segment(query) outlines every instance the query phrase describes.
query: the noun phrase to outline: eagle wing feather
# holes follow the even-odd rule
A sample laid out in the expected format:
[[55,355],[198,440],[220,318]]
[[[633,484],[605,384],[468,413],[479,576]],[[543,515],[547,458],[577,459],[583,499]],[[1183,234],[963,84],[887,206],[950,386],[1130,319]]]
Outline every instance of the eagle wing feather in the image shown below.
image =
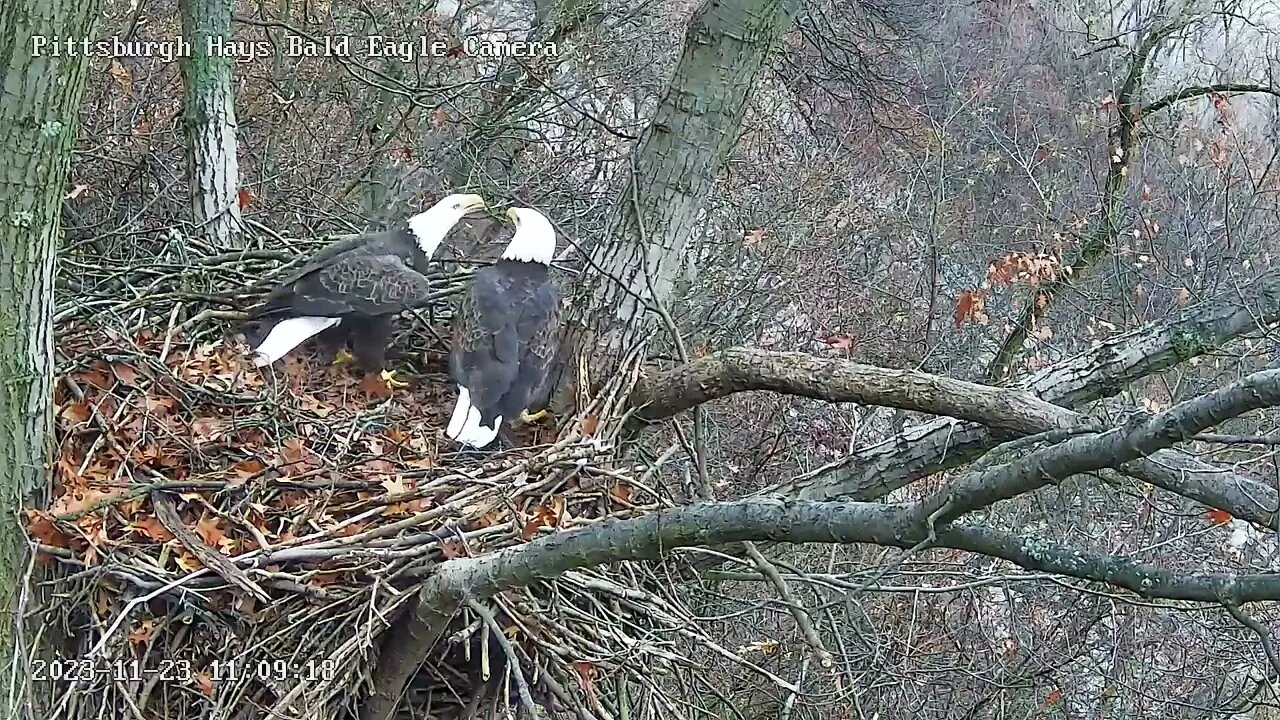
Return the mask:
[[337,262],[326,265],[299,280],[287,289],[287,303],[292,310],[300,314],[329,316],[356,313],[367,315],[383,315],[395,313],[422,302],[429,294],[431,287],[426,277],[406,265],[399,257],[389,254],[352,254]]
[[561,308],[559,295],[552,283],[546,281],[534,290],[533,294],[524,305],[524,311],[520,319],[522,346],[518,372],[500,403],[500,411],[506,417],[512,417],[531,406],[532,402],[541,392],[556,351],[556,340],[560,327]]
[[474,276],[469,291],[463,294],[453,326],[453,351],[450,355],[450,369],[455,381],[469,390],[472,403],[478,407],[494,407],[505,394],[515,378],[519,367],[521,341],[518,324],[520,319],[519,297],[512,297],[510,280],[491,266],[478,271]]

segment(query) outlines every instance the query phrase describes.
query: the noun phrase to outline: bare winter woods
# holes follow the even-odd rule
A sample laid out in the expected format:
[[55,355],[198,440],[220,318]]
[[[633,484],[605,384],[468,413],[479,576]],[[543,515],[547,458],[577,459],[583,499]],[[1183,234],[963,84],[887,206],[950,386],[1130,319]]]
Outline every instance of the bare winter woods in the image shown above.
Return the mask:
[[[0,527],[5,717],[40,718],[741,718],[1277,718],[1280,446],[1280,276],[1275,5],[1161,0],[1089,4],[803,0],[230,3],[217,0],[6,3],[0,11],[0,459],[5,518]],[[433,257],[431,294],[395,319],[391,375],[301,349],[269,367],[254,367],[238,330],[252,304],[327,241],[392,226],[451,193],[480,193],[491,212],[468,216]],[[460,293],[512,236],[499,218],[508,205],[539,208],[559,231],[553,276],[565,299],[548,419],[516,424],[497,448],[465,451],[443,433],[457,393],[447,361]],[[49,54],[35,37],[122,39],[129,53]],[[513,57],[490,51],[516,39],[540,49]],[[369,52],[392,42],[433,52]]]

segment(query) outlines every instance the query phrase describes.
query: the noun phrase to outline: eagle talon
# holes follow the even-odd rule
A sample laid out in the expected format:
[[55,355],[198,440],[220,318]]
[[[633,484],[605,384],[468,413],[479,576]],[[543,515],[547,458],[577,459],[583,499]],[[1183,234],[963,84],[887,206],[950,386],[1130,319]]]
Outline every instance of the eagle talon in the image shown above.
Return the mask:
[[344,348],[342,348],[335,353],[331,364],[335,366],[343,365],[351,362],[354,360],[354,356]]
[[526,408],[520,412],[519,420],[523,424],[528,425],[536,423],[549,417],[552,415],[545,409],[541,410],[533,414],[529,414]]
[[381,370],[380,376],[381,380],[386,384],[388,388],[393,390],[398,387],[407,387],[409,383],[399,380],[395,377],[397,370]]

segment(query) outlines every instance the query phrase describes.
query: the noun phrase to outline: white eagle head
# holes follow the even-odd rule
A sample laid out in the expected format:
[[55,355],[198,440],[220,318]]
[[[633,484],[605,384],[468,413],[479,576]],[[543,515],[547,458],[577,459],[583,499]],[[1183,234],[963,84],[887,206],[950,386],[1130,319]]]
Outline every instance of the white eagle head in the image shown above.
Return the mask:
[[527,262],[534,262],[550,265],[554,256],[556,247],[556,236],[555,231],[549,220],[539,211],[525,207],[514,207],[507,210],[506,215],[515,225],[516,231],[501,257],[503,259]]
[[416,237],[419,247],[427,257],[432,257],[448,233],[467,213],[486,208],[486,203],[480,195],[472,194],[450,194],[424,212],[409,218],[408,224],[411,231]]

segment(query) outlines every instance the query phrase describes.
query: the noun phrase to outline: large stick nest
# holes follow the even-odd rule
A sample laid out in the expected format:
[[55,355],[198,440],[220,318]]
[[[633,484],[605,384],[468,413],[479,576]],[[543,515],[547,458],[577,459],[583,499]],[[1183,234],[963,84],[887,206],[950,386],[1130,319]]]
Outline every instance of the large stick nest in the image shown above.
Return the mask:
[[[64,260],[57,328],[56,461],[50,506],[24,511],[29,533],[53,579],[26,599],[36,628],[67,641],[33,667],[33,675],[57,679],[47,718],[336,718],[354,716],[368,687],[387,628],[439,562],[484,554],[611,516],[629,516],[671,505],[652,469],[621,462],[617,449],[634,372],[619,373],[597,397],[580,399],[578,416],[515,431],[521,447],[488,453],[460,453],[441,433],[454,397],[444,369],[446,329],[447,302],[400,321],[398,387],[349,367],[322,366],[304,352],[259,371],[228,329],[237,312],[210,299],[240,292],[290,255],[267,251],[225,254],[174,243],[146,263],[95,259],[93,266]],[[401,707],[408,717],[471,716],[518,705],[509,657],[513,653],[537,703],[585,717],[616,716],[615,680],[628,675],[637,687],[653,688],[653,675],[685,663],[673,644],[700,637],[686,610],[660,596],[642,564],[588,570],[493,599],[490,618],[464,611],[418,673]],[[460,288],[463,272],[442,275],[443,297]]]

